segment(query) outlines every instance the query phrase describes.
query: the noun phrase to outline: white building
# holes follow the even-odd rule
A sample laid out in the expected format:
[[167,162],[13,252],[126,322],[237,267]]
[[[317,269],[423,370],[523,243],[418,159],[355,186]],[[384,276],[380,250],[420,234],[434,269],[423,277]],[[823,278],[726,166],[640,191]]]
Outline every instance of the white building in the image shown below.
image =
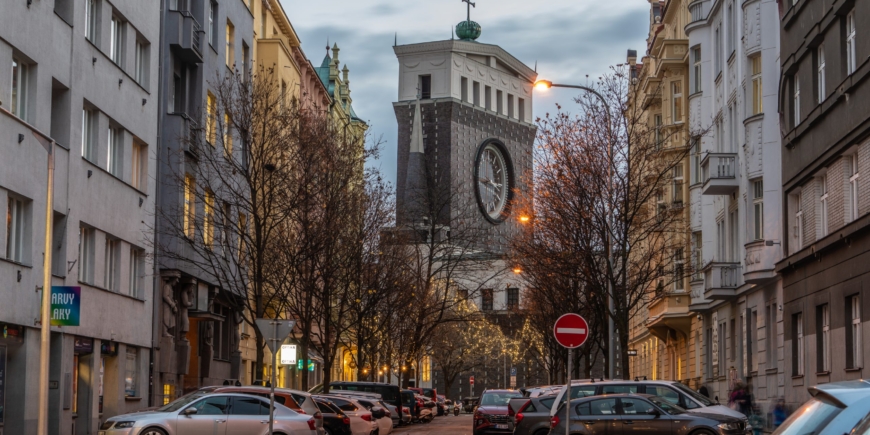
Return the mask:
[[36,434],[40,332],[39,327],[40,293],[34,289],[42,286],[47,182],[47,153],[36,137],[54,141],[55,172],[52,232],[52,285],[81,287],[80,326],[51,327],[49,378],[49,432],[53,434],[96,434],[102,419],[147,407],[153,311],[151,248],[148,233],[154,218],[157,123],[158,56],[156,48],[160,37],[160,3],[126,0],[45,0],[4,2],[0,23],[0,206],[5,222],[0,227],[0,404],[0,435]]
[[775,272],[775,265],[783,256],[782,199],[780,133],[777,105],[779,69],[779,18],[777,1],[772,0],[701,0],[690,3],[691,20],[685,29],[689,39],[690,95],[688,100],[692,130],[710,129],[693,151],[691,173],[691,219],[694,268],[697,272],[692,281],[692,301],[690,309],[704,317],[703,331],[693,330],[695,348],[703,347],[703,382],[721,401],[726,402],[733,382],[738,380],[752,384],[754,396],[765,412],[769,411],[766,401],[783,395],[782,336],[780,305],[782,301],[782,282]]

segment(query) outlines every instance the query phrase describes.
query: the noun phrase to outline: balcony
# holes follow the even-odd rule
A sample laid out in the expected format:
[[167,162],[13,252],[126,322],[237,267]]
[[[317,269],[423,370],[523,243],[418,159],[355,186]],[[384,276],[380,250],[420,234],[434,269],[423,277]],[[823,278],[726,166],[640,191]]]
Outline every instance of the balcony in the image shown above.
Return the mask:
[[708,153],[703,159],[701,163],[701,167],[703,183],[702,195],[728,195],[738,189],[737,171],[738,157],[736,153]]
[[196,158],[198,157],[198,146],[200,142],[201,130],[196,122],[185,113],[173,113],[166,117],[165,134],[167,139],[178,144],[178,149],[182,150],[190,156]]
[[203,31],[200,25],[189,11],[168,11],[166,22],[166,37],[170,44],[170,48],[183,62],[198,64],[203,62],[202,48],[202,35]]
[[691,330],[692,315],[689,309],[691,298],[687,292],[682,291],[680,292],[668,293],[657,297],[649,303],[649,315],[646,325],[652,335],[666,341],[671,329],[688,336]]
[[781,257],[780,248],[780,244],[774,244],[773,241],[757,240],[745,245],[745,249],[746,255],[744,261],[746,267],[743,275],[746,283],[753,284],[763,284],[776,277],[775,268],[775,264]]
[[743,280],[740,263],[717,263],[711,262],[704,268],[705,277],[704,286],[704,298],[712,300],[726,300],[735,297],[737,288],[743,284]]

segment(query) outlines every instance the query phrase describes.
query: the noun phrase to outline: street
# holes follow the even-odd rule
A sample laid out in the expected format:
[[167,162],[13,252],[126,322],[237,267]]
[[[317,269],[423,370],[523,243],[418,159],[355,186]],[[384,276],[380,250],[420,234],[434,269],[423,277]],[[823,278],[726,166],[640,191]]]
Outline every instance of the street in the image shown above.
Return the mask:
[[470,435],[472,432],[472,414],[461,414],[457,417],[452,415],[440,417],[436,417],[431,423],[425,424],[416,424],[411,426],[396,428],[392,433],[396,435],[440,434],[463,435]]

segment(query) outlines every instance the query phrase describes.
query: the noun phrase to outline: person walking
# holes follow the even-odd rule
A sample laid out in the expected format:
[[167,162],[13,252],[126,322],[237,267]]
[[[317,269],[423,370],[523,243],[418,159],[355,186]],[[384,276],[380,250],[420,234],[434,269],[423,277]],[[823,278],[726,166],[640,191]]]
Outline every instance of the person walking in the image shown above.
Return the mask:
[[785,421],[788,416],[784,398],[780,397],[775,404],[771,413],[773,418],[773,422],[774,428],[778,428]]

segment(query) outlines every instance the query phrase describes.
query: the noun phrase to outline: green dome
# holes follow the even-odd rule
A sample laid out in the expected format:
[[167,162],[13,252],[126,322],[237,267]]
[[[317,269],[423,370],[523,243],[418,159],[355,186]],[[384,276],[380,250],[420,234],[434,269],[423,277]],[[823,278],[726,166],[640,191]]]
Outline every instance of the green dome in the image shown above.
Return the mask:
[[481,27],[478,23],[468,20],[470,21],[463,21],[457,24],[456,29],[456,35],[462,40],[472,41],[477,39],[481,34]]

